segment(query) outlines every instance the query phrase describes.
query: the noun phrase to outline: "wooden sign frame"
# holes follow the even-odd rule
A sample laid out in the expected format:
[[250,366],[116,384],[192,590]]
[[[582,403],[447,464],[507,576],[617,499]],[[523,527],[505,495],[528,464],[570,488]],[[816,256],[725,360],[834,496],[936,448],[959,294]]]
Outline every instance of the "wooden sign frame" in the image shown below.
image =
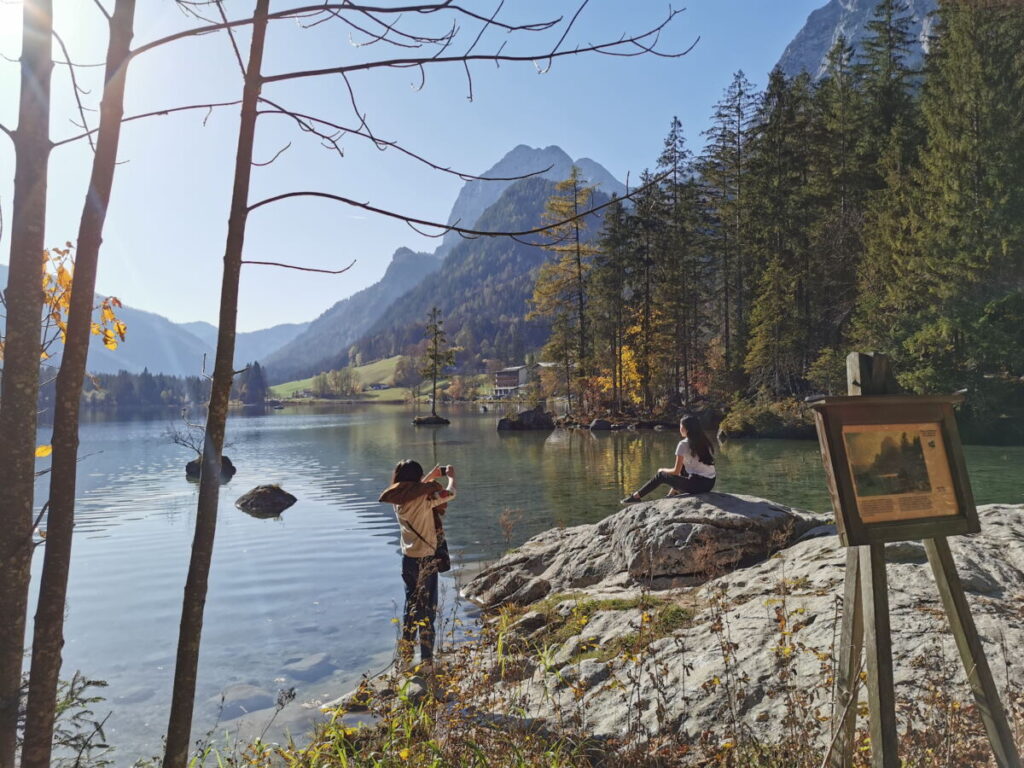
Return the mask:
[[[885,395],[871,396],[829,397],[812,403],[829,491],[835,511],[839,538],[846,547],[974,533],[980,529],[953,408],[963,398],[956,396],[924,396]],[[865,490],[866,481],[874,480],[868,470],[855,476],[852,449],[859,438],[865,443],[890,438],[903,444],[917,472],[924,475],[915,488],[893,475],[878,475],[895,488],[886,496],[882,479],[876,481],[883,489],[872,488],[870,496]]]

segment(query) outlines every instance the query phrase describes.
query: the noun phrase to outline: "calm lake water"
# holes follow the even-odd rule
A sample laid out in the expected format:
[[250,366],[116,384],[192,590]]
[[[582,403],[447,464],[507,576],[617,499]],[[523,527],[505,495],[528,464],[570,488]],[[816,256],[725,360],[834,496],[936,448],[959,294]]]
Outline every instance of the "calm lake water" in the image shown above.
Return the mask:
[[[390,506],[375,503],[397,459],[415,458],[427,467],[439,462],[458,466],[459,497],[449,509],[447,527],[454,560],[464,568],[493,557],[548,527],[593,522],[619,509],[618,499],[638,486],[659,466],[670,464],[678,436],[671,432],[613,432],[497,433],[494,415],[470,409],[450,412],[451,427],[412,428],[410,409],[397,406],[338,406],[327,409],[293,408],[258,415],[232,414],[228,451],[239,472],[223,490],[204,629],[195,729],[200,736],[217,723],[220,691],[243,682],[271,692],[296,685],[299,706],[313,707],[348,690],[363,672],[377,670],[390,658],[402,596],[396,524]],[[185,479],[184,464],[191,456],[164,436],[173,414],[128,420],[97,416],[82,428],[80,469],[78,512],[67,616],[64,677],[77,669],[110,683],[99,711],[112,710],[106,732],[120,766],[157,753],[166,725],[182,591],[188,562],[198,487]],[[799,508],[827,512],[830,508],[815,442],[748,440],[725,445],[719,453],[719,490],[761,496]],[[977,503],[1024,503],[1024,447],[967,447],[967,458]],[[300,500],[279,519],[255,520],[233,507],[236,497],[261,483],[279,483]],[[337,669],[318,681],[295,682],[282,669],[290,660],[326,651]],[[516,525],[508,536],[498,521],[503,510],[515,510]],[[453,581],[445,576],[445,603],[450,613],[457,610]],[[45,499],[45,479],[39,480],[36,499]],[[43,560],[39,548],[35,564],[36,576]]]

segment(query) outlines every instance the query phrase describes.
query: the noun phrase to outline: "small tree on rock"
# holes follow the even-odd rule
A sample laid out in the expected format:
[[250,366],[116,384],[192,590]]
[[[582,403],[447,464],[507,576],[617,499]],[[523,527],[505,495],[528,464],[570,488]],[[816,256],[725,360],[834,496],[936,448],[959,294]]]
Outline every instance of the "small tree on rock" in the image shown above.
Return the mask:
[[425,332],[427,342],[427,346],[423,368],[421,372],[424,378],[430,378],[432,383],[431,415],[436,417],[437,382],[439,375],[443,368],[454,363],[454,349],[448,347],[446,334],[444,330],[440,311],[435,305],[428,314]]

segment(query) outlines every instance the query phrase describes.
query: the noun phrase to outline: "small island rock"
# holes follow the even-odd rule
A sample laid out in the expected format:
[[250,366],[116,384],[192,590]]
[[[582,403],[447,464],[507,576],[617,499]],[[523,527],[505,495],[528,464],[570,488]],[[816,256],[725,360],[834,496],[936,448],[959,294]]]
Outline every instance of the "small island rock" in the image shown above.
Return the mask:
[[544,411],[540,405],[531,410],[523,411],[511,418],[503,418],[498,421],[497,429],[501,431],[542,430],[551,430],[555,429],[555,422],[551,414]]
[[[228,456],[222,454],[221,461],[221,482],[227,482],[236,474],[237,470]],[[201,457],[197,457],[186,464],[186,477],[192,479],[199,479],[201,474]]]
[[298,499],[277,485],[261,485],[252,489],[236,500],[236,506],[243,511],[253,516],[262,518],[279,516],[281,512],[293,505]]
[[446,425],[450,424],[450,420],[440,416],[434,415],[414,417],[412,424],[418,426]]

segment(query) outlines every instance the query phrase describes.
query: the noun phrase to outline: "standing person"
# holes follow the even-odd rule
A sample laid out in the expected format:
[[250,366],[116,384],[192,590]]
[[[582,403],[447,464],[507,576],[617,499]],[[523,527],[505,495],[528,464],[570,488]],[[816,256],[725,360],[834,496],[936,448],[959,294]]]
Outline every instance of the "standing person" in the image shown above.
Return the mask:
[[[446,504],[455,497],[454,467],[435,467],[425,478],[421,464],[412,460],[403,460],[396,465],[390,486],[382,492],[379,501],[393,504],[401,528],[402,576],[405,587],[405,603],[398,659],[403,670],[411,666],[417,635],[419,640],[421,672],[431,673],[434,644],[434,628],[438,598],[438,548],[444,534],[439,522]],[[447,475],[447,488],[443,489],[435,479]]]
[[675,453],[675,465],[671,468],[661,468],[653,478],[637,491],[620,501],[624,504],[638,503],[646,495],[662,484],[667,484],[673,489],[669,495],[679,495],[683,493],[704,493],[712,490],[715,484],[716,474],[714,463],[714,452],[710,440],[704,432],[696,416],[690,415],[681,418],[679,430],[682,440],[678,443]]

